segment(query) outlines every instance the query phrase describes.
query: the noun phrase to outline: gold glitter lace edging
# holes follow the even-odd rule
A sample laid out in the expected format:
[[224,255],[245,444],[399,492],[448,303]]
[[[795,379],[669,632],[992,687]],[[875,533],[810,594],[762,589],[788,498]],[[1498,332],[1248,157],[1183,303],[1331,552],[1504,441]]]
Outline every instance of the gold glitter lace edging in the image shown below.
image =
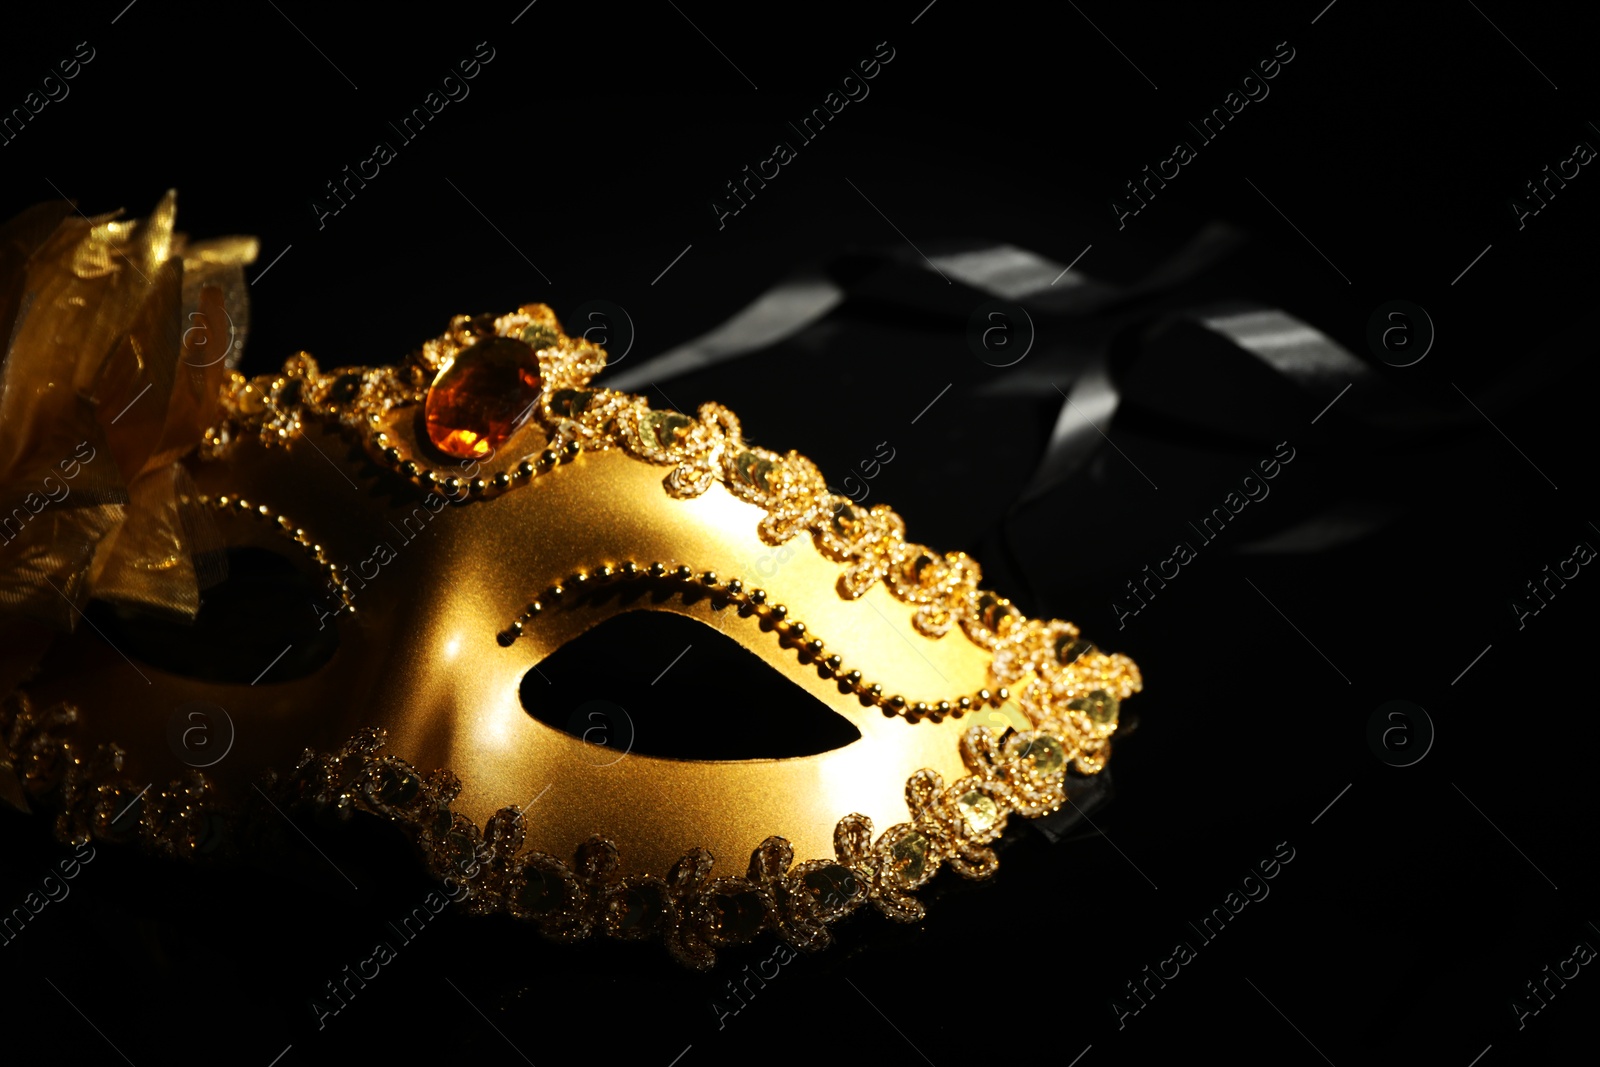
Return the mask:
[[[503,808],[482,827],[450,808],[462,786],[451,771],[419,772],[405,760],[382,753],[384,730],[363,729],[335,755],[307,750],[291,773],[267,775],[257,787],[261,797],[284,812],[333,809],[343,816],[362,811],[396,823],[417,843],[433,876],[460,884],[458,900],[470,914],[508,913],[560,942],[603,935],[626,940],[659,939],[678,962],[699,970],[714,965],[716,948],[749,942],[769,929],[793,947],[814,952],[832,943],[828,926],[869,903],[892,921],[915,922],[925,917],[925,905],[912,894],[947,864],[964,878],[985,879],[999,867],[992,847],[1012,814],[1032,818],[1056,811],[1065,801],[1066,758],[1060,736],[1045,730],[1010,733],[1002,742],[987,726],[975,725],[960,740],[968,775],[948,786],[934,770],[918,770],[907,782],[906,797],[912,818],[875,836],[870,818],[854,813],[839,820],[834,833],[835,857],[797,863],[788,840],[772,835],[753,850],[745,876],[710,876],[714,857],[704,848],[691,849],[664,876],[627,874],[615,843],[596,835],[584,841],[569,860],[524,848],[525,820],[518,808]],[[135,843],[167,856],[197,858],[225,852],[242,827],[270,816],[260,804],[226,812],[218,805],[213,785],[196,769],[175,782],[142,788],[122,773],[123,752],[113,743],[86,747],[74,739],[79,712],[65,703],[38,710],[20,689],[0,704],[0,734],[10,768],[28,796],[55,808],[55,835],[71,845],[91,839]]]
[[[462,503],[516,489],[585,451],[621,449],[633,457],[670,468],[662,485],[674,498],[698,497],[719,481],[736,497],[763,509],[757,532],[764,543],[779,545],[806,531],[824,557],[844,565],[836,590],[844,599],[858,599],[880,580],[897,600],[916,606],[911,623],[925,637],[939,639],[957,627],[976,645],[992,653],[995,684],[1009,687],[1034,724],[1062,718],[1079,724],[1078,736],[1102,742],[1114,728],[1115,704],[1143,688],[1139,669],[1127,656],[1100,652],[1070,622],[1026,618],[1008,599],[980,588],[980,565],[962,552],[943,553],[905,540],[905,522],[885,504],[866,508],[830,491],[818,467],[795,451],[781,454],[745,444],[738,418],[721,404],[704,403],[693,417],[674,411],[655,411],[642,396],[587,386],[605,364],[605,350],[584,339],[565,336],[551,308],[533,303],[506,315],[455,316],[448,329],[400,364],[322,372],[306,352],[290,357],[281,372],[251,379],[235,373],[224,395],[225,421],[207,432],[201,455],[217,459],[248,434],[269,445],[290,443],[307,414],[337,423],[362,441],[370,456],[421,487]],[[534,348],[543,387],[533,411],[550,439],[538,457],[488,478],[443,476],[400,451],[379,425],[392,410],[424,404],[431,381],[467,347],[488,337],[518,337]],[[1086,774],[1100,769],[1092,755],[1076,764]]]

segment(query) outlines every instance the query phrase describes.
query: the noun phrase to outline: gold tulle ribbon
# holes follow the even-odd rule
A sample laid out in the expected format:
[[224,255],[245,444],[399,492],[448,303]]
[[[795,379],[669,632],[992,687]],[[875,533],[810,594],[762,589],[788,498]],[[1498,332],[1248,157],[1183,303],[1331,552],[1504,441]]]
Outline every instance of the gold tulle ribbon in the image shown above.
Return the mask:
[[37,205],[0,227],[0,337],[7,340],[0,366],[0,616],[72,629],[89,599],[96,598],[192,621],[200,607],[200,591],[226,574],[220,539],[180,459],[200,442],[206,428],[218,420],[221,387],[238,362],[249,320],[243,269],[258,253],[255,238],[231,237],[191,245],[174,232],[175,194],[169,191],[147,219],[123,220],[116,214],[87,218],[65,201]]

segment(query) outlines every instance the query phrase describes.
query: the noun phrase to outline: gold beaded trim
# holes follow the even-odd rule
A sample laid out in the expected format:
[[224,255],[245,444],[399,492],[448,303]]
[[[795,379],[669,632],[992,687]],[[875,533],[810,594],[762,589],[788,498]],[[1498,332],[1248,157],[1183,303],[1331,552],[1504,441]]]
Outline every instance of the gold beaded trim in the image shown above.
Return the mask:
[[238,440],[253,436],[266,446],[290,445],[309,415],[338,424],[359,438],[373,460],[384,464],[425,491],[441,491],[457,502],[465,494],[491,497],[577,456],[582,448],[576,441],[560,441],[491,478],[459,475],[482,461],[435,461],[424,455],[406,455],[380,426],[393,409],[422,405],[433,380],[464,348],[488,336],[517,337],[534,347],[544,385],[544,403],[553,392],[579,386],[604,367],[605,352],[585,339],[565,337],[548,306],[530,304],[506,316],[454,316],[446,333],[429,341],[400,364],[340,369],[323,374],[312,356],[302,351],[288,358],[280,372],[248,378],[232,371],[222,398],[225,419],[205,433],[200,453],[204,458],[222,458]]
[[856,694],[864,706],[878,706],[888,715],[901,715],[914,722],[926,717],[937,724],[947,716],[959,718],[975,708],[1003,706],[1011,697],[1004,685],[993,691],[987,688],[946,700],[909,702],[901,695],[885,696],[882,684],[865,681],[861,669],[846,669],[842,655],[828,654],[825,642],[802,621],[790,617],[786,605],[770,603],[766,590],[758,588],[747,589],[740,578],[722,579],[713,571],[699,571],[681,564],[671,568],[658,561],[645,566],[630,560],[617,565],[603,564],[588,571],[578,571],[561,582],[551,584],[497,635],[501,646],[509,646],[522,636],[527,626],[550,606],[589,587],[619,581],[651,580],[674,584],[686,590],[709,592],[720,600],[720,606],[735,606],[742,616],[758,616],[784,646],[794,648],[803,663],[817,663],[824,677],[838,679],[841,691]]
[[[715,963],[715,948],[752,941],[768,929],[794,947],[812,952],[831,944],[830,926],[869,902],[891,920],[909,923],[925,918],[925,905],[912,895],[947,864],[965,879],[989,878],[999,865],[992,847],[1012,814],[1032,818],[1058,810],[1064,803],[1067,766],[1061,738],[1045,730],[1008,733],[1002,741],[985,725],[973,725],[960,741],[968,775],[947,787],[939,773],[923,768],[908,779],[905,796],[913,818],[876,835],[868,817],[850,813],[835,825],[834,857],[795,864],[792,845],[780,836],[768,837],[753,851],[745,876],[710,877],[715,857],[703,848],[692,849],[664,875],[627,874],[615,843],[596,835],[581,844],[570,861],[524,848],[525,818],[519,808],[504,807],[482,827],[450,808],[462,785],[448,770],[423,775],[402,758],[380,754],[386,734],[375,727],[361,731],[334,754],[308,752],[288,775],[264,777],[260,794],[282,810],[364,811],[399,824],[420,847],[430,872],[463,885],[462,903],[471,914],[509,913],[554,940],[575,941],[602,934],[625,940],[659,939],[679,962],[702,971]],[[71,845],[91,839],[132,842],[171,856],[193,858],[245,850],[246,837],[277,818],[252,798],[244,809],[222,810],[205,775],[191,770],[178,782],[142,788],[122,773],[122,751],[112,743],[86,747],[74,739],[79,711],[64,702],[39,711],[20,689],[0,703],[0,743],[27,796],[55,807],[55,835]]]
[[[583,452],[619,448],[644,461],[671,467],[662,483],[670,496],[696,497],[720,480],[736,497],[763,509],[757,532],[765,543],[776,545],[808,531],[821,554],[843,565],[837,592],[846,599],[858,599],[880,580],[898,600],[917,606],[912,623],[923,636],[938,639],[956,628],[995,657],[991,671],[1037,722],[1056,720],[1080,724],[1086,745],[1104,741],[1115,727],[1116,703],[1143,687],[1137,666],[1122,654],[1105,655],[1079,639],[1077,628],[1068,622],[1027,619],[1008,599],[979,588],[980,566],[963,552],[943,553],[906,541],[904,521],[884,504],[867,509],[831,492],[816,465],[796,452],[777,453],[745,444],[737,416],[717,403],[702,404],[694,416],[652,409],[643,397],[587,386],[604,365],[605,351],[585,340],[566,337],[548,306],[529,304],[506,316],[455,316],[447,330],[399,365],[348,369],[322,375],[304,352],[289,359],[281,373],[248,380],[236,373],[223,399],[229,417],[207,434],[204,455],[219,456],[249,431],[268,444],[288,444],[307,413],[336,422],[357,435],[373,458],[425,489],[441,489],[457,503],[509,491]],[[532,412],[548,433],[549,448],[490,478],[463,478],[404,455],[378,426],[394,408],[423,404],[434,377],[470,344],[492,336],[521,338],[535,349],[544,388]],[[1097,759],[1086,751],[1078,766],[1098,770]]]
[[1067,756],[1080,774],[1092,775],[1102,769],[1109,754],[1109,741],[1118,726],[1121,702],[1142,686],[1138,670],[1125,656],[1105,654],[1081,638],[1076,627],[1067,622],[1025,620],[995,642],[988,672],[996,686],[942,701],[909,701],[901,695],[886,695],[882,684],[867,681],[860,669],[846,667],[843,655],[827,653],[827,644],[802,621],[790,618],[786,605],[770,603],[766,590],[746,587],[741,578],[723,579],[713,571],[697,571],[688,565],[626,561],[579,571],[546,587],[497,636],[502,647],[513,644],[533,621],[575,591],[615,581],[650,580],[674,583],[684,590],[705,590],[745,614],[758,615],[784,645],[795,648],[803,663],[818,663],[826,677],[837,677],[842,691],[854,692],[865,706],[877,706],[889,715],[901,715],[913,722],[926,718],[936,722],[988,706],[1005,709],[1010,722],[1048,728],[1068,742]]
[[329,588],[338,592],[343,611],[354,615],[355,610],[349,585],[342,575],[344,568],[329,559],[322,545],[314,541],[307,531],[283,513],[275,513],[266,505],[253,506],[242,496],[223,495],[213,498],[205,498],[204,502],[217,511],[226,514],[237,514],[270,521],[275,528],[302,548],[317,566],[326,572],[329,579]]

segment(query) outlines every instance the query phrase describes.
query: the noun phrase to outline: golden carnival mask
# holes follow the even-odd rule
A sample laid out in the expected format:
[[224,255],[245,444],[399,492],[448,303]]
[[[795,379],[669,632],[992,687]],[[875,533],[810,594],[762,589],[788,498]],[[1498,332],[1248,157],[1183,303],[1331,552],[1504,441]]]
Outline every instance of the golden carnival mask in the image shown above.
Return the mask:
[[[590,384],[606,353],[564,332],[546,306],[451,320],[448,331],[397,364],[324,371],[304,352],[257,379],[236,372],[246,320],[241,267],[256,251],[246,238],[186,246],[174,233],[171,194],[148,220],[85,219],[63,204],[33,209],[0,232],[0,323],[11,340],[0,375],[0,601],[6,650],[0,681],[0,797],[53,810],[63,840],[136,839],[176,856],[223,850],[250,824],[308,804],[376,814],[402,826],[473,912],[509,912],[559,939],[659,937],[683,963],[709,967],[715,948],[771,930],[800,949],[826,945],[829,924],[868,903],[897,921],[922,918],[914,892],[946,865],[970,879],[993,873],[995,843],[1012,815],[1033,819],[1064,806],[1069,780],[1104,768],[1122,701],[1141,688],[1137,667],[1088,643],[1069,622],[1030,619],[982,584],[975,561],[912,543],[895,512],[835,495],[809,460],[749,444],[735,414],[712,402],[686,413]],[[221,709],[234,728],[193,759],[196,709]],[[647,743],[670,719],[710,742],[697,753]],[[630,672],[643,703],[619,712],[607,683]],[[676,670],[694,686],[687,699],[653,700]],[[685,639],[682,650],[636,624],[666,618]],[[688,758],[731,737],[740,758]],[[567,660],[572,649],[607,634],[599,658]],[[695,669],[696,648],[727,647],[711,670]],[[783,741],[807,733],[804,755]]]

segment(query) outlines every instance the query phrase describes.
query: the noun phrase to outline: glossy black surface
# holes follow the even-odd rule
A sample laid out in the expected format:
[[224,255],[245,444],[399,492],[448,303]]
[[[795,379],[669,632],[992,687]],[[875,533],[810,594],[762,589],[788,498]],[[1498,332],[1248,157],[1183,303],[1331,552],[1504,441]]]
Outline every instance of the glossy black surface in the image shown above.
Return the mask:
[[[89,211],[145,211],[174,184],[188,233],[261,235],[247,368],[261,372],[303,347],[329,366],[398,356],[456,314],[544,300],[565,315],[596,299],[624,307],[636,337],[614,374],[711,329],[807,262],[848,293],[831,315],[768,351],[655,384],[657,406],[726,402],[762,446],[799,450],[840,480],[889,446],[866,503],[890,502],[924,544],[973,552],[993,586],[1141,663],[1140,728],[1115,755],[1116,797],[1061,843],[1019,827],[991,884],[935,881],[928,920],[910,929],[862,914],[826,955],[789,961],[763,941],[709,976],[686,975],[653,945],[548,943],[509,922],[440,915],[321,1027],[312,1003],[430,890],[401,846],[340,827],[307,828],[354,884],[306,846],[292,872],[190,871],[105,848],[0,951],[0,1006],[8,1048],[90,1062],[254,1062],[406,1061],[436,1046],[454,1063],[750,1063],[758,1061],[1148,1063],[1188,1056],[1280,1064],[1568,1062],[1586,1052],[1600,978],[1563,963],[1596,929],[1591,623],[1600,580],[1562,566],[1580,542],[1600,545],[1593,489],[1593,249],[1600,177],[1550,182],[1537,215],[1525,186],[1600,137],[1587,17],[1504,5],[1168,5],[801,7],[781,11],[513,3],[376,13],[283,2],[235,9],[148,3],[18,12],[4,36],[0,107],[13,108],[84,39],[96,57],[0,151],[3,211],[66,192]],[[928,270],[922,257],[1009,242],[1110,285],[1133,286],[1213,220],[1241,240],[1186,279],[1077,314],[1040,314],[1037,349],[1003,370],[968,347],[969,316],[993,295]],[[1287,310],[1368,365],[1367,383],[1334,403],[1194,325],[1195,310],[1238,299]],[[1064,481],[1022,503],[1078,368],[1102,353],[1122,396],[1098,446]],[[1162,161],[1284,41],[1295,57],[1119,229],[1126,183]],[[1,815],[0,910],[20,905],[64,856],[41,823]],[[1421,363],[1392,367],[1367,347],[1373,313],[1394,299],[1425,307],[1438,337]],[[812,141],[788,131],[884,40],[895,55]],[[1296,457],[1212,539],[1188,533],[1284,442]],[[458,98],[406,138],[393,128],[484,40],[493,55]],[[736,216],[712,204],[783,138],[796,152]],[[396,152],[332,214],[325,187],[382,139]],[[1195,554],[1132,615],[1125,585],[1164,565],[1182,539]],[[1373,717],[1395,699],[1427,709],[1432,747],[1406,767],[1422,719]]]

